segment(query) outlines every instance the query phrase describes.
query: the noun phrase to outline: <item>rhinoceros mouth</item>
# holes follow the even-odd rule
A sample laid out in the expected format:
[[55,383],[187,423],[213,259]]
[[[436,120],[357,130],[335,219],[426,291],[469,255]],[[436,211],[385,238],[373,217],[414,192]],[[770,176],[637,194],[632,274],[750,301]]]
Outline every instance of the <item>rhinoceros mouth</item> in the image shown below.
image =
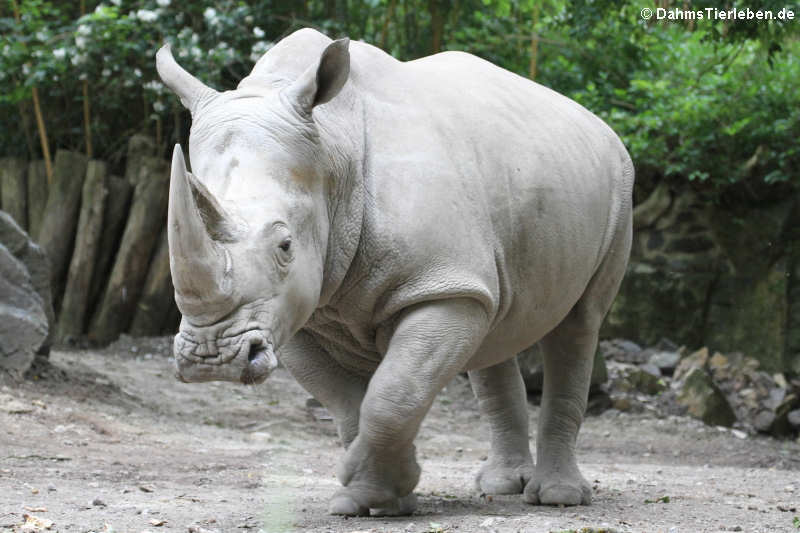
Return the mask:
[[[231,342],[217,341],[218,354],[211,356],[202,356],[185,349],[189,343],[179,334],[176,338],[175,360],[176,378],[183,382],[230,381],[252,384],[262,383],[278,365],[273,346],[267,333],[260,330],[250,330],[239,335]],[[224,348],[233,344],[237,347],[233,350]]]

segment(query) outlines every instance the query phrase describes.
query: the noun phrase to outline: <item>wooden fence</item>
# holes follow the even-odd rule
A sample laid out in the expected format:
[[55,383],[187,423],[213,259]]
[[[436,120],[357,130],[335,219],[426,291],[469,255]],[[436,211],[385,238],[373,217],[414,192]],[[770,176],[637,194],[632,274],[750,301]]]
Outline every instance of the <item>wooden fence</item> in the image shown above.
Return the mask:
[[169,162],[155,156],[155,143],[148,137],[136,135],[128,143],[125,177],[110,175],[106,164],[98,160],[90,160],[83,154],[61,150],[56,153],[52,177],[49,183],[42,160],[27,162],[17,158],[0,158],[0,207],[11,215],[46,252],[51,265],[51,286],[56,313],[55,342],[67,343],[86,339],[97,344],[106,344],[124,333],[142,336],[176,332],[180,316],[174,302],[165,229],[169,181]]

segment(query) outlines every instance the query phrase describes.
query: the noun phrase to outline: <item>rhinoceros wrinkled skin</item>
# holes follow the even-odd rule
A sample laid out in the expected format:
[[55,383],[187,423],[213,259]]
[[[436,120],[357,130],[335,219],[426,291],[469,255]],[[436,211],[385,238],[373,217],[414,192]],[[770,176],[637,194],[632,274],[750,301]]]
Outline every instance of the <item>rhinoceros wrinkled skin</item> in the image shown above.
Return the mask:
[[[577,467],[574,447],[585,409],[598,329],[617,291],[627,263],[631,238],[632,163],[618,137],[599,119],[568,98],[466,53],[448,52],[404,63],[363,42],[335,41],[306,28],[275,44],[234,91],[216,92],[179,67],[166,45],[156,56],[160,76],[192,113],[189,174],[179,146],[174,151],[169,204],[169,246],[176,301],[184,317],[174,343],[177,375],[183,381],[231,380],[258,384],[281,362],[304,388],[331,410],[346,450],[337,472],[343,487],[332,496],[330,513],[349,515],[409,514],[417,503],[412,492],[420,477],[413,440],[436,394],[459,372],[468,371],[481,414],[489,423],[491,452],[476,481],[484,493],[523,493],[526,502],[546,504],[589,504],[590,488]],[[529,448],[525,390],[514,355],[538,341],[543,348],[545,373],[535,466]]]

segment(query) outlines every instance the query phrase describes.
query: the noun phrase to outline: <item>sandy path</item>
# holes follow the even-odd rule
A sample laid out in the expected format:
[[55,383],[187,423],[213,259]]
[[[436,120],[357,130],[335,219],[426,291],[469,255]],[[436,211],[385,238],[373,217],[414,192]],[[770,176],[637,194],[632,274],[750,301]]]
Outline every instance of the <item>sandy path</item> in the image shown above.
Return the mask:
[[[427,532],[543,532],[590,527],[636,532],[765,531],[800,531],[792,522],[800,513],[800,444],[759,437],[743,439],[679,416],[666,419],[609,412],[588,419],[579,439],[579,455],[584,474],[595,485],[593,506],[573,508],[531,507],[516,497],[484,498],[474,492],[472,478],[487,450],[486,428],[481,424],[466,380],[458,378],[439,397],[416,442],[424,472],[418,490],[421,506],[415,516],[393,519],[346,519],[326,516],[327,499],[338,485],[332,473],[341,451],[331,422],[315,420],[304,407],[307,396],[283,370],[255,389],[231,384],[186,385],[173,381],[165,340],[124,341],[105,351],[55,352],[43,379],[0,389],[0,531],[18,531],[25,513],[54,521],[53,530],[75,532],[210,531]],[[644,503],[668,495],[669,503]],[[535,423],[537,407],[530,412]]]

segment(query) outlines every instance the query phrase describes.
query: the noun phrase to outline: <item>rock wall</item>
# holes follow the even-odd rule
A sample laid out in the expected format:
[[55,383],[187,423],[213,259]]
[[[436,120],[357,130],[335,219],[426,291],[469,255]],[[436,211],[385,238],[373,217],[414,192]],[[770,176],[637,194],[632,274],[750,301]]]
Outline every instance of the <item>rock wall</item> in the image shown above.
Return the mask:
[[40,248],[33,242],[8,213],[0,210],[0,370],[20,378],[28,368],[37,354],[47,355],[50,344],[50,334],[54,320],[50,292],[50,277],[48,261]]
[[665,337],[688,346],[709,346],[712,350],[744,352],[760,361],[762,368],[768,371],[800,371],[800,246],[797,233],[799,198],[788,198],[764,208],[746,210],[715,205],[690,191],[675,193],[663,183],[634,211],[635,234],[628,272],[600,336],[630,338],[646,345]]

